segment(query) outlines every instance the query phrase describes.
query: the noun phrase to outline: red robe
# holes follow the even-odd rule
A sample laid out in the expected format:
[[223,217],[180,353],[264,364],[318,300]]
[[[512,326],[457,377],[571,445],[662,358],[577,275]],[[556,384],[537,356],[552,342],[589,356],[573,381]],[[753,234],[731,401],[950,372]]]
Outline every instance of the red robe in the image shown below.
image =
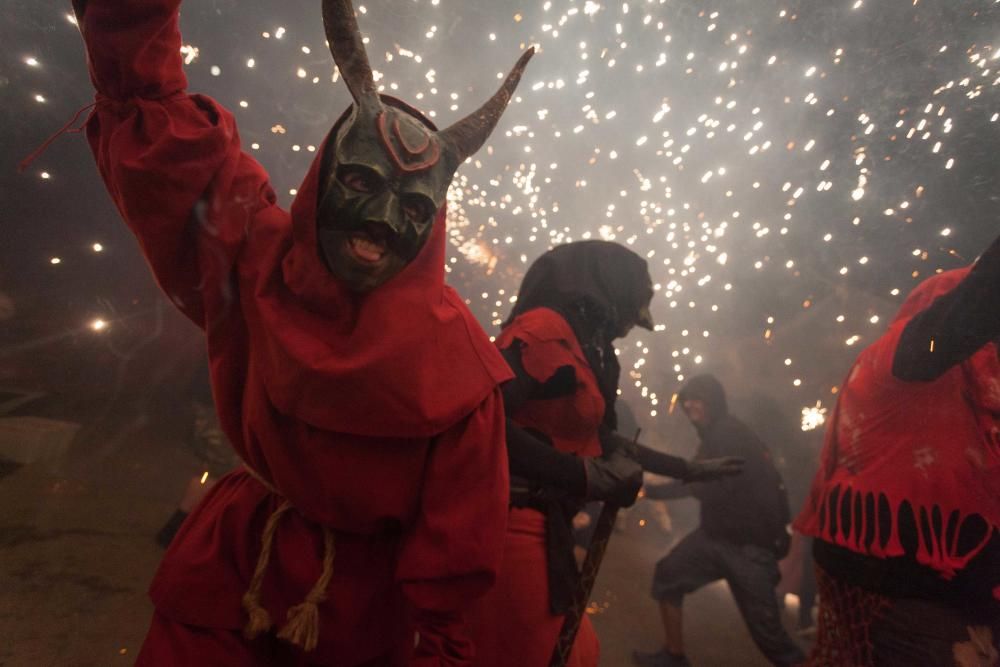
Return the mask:
[[[510,371],[455,292],[444,285],[445,211],[439,211],[430,240],[416,260],[392,280],[363,297],[350,293],[321,265],[315,235],[319,156],[303,183],[290,213],[279,208],[263,168],[241,150],[233,116],[209,97],[186,94],[177,18],[179,0],[89,0],[80,19],[98,103],[85,128],[103,179],[167,296],[206,333],[214,394],[222,425],[238,454],[280,497],[242,470],[222,478],[185,523],[166,555],[150,589],[158,613],[140,663],[169,664],[171,659],[157,649],[217,633],[220,653],[247,622],[241,603],[260,552],[262,527],[284,497],[296,508],[280,519],[260,601],[280,629],[289,608],[301,602],[320,575],[324,526],[334,529],[336,554],[326,600],[320,604],[319,643],[309,662],[328,665],[401,664],[383,656],[412,653],[408,665],[467,665],[472,652],[461,621],[462,609],[494,583],[505,525],[508,488],[500,382],[510,378]],[[232,664],[234,657],[203,655],[204,664]],[[412,629],[415,623],[421,641],[414,652]]]
[[[470,617],[473,640],[479,648],[475,667],[547,667],[564,620],[550,612],[546,548],[546,516],[533,508],[511,508],[501,570],[495,587],[475,605]],[[525,371],[536,380],[544,384],[562,366],[572,366],[577,380],[577,392],[564,398],[527,401],[511,418],[517,425],[545,433],[560,451],[583,456],[597,456],[602,454],[598,431],[604,416],[605,402],[598,388],[597,381],[569,324],[556,312],[547,308],[536,308],[522,314],[503,330],[497,341],[499,349],[507,349],[516,339],[522,341],[521,358]],[[584,615],[567,667],[596,667],[599,659],[599,642],[588,617]]]

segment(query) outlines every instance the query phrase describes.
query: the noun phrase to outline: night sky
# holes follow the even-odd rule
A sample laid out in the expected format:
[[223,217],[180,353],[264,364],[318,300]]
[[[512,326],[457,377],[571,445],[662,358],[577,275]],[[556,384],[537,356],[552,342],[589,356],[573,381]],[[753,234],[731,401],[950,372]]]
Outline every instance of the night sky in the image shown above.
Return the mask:
[[[652,306],[658,331],[635,333],[620,343],[623,393],[646,424],[662,419],[684,377],[715,370],[738,393],[757,392],[774,399],[795,421],[806,406],[827,408],[852,359],[885,329],[908,290],[935,271],[967,265],[999,233],[997,156],[1000,145],[1000,7],[995,0],[729,0],[712,4],[690,0],[498,2],[465,0],[397,0],[355,4],[378,84],[446,126],[478,107],[528,44],[538,49],[510,107],[484,149],[460,169],[451,190],[449,277],[490,334],[495,334],[529,262],[554,244],[590,237],[621,241],[648,259],[657,293]],[[150,379],[143,358],[171,359],[171,347],[198,334],[164,306],[134,241],[114,211],[81,133],[62,136],[21,174],[15,165],[93,99],[81,42],[65,1],[7,0],[1,32],[0,95],[5,166],[0,177],[0,382],[71,392],[106,385],[124,372]],[[325,133],[351,100],[324,44],[319,2],[187,1],[181,13],[190,90],[211,95],[236,113],[244,148],[267,168],[283,205],[288,206]]]

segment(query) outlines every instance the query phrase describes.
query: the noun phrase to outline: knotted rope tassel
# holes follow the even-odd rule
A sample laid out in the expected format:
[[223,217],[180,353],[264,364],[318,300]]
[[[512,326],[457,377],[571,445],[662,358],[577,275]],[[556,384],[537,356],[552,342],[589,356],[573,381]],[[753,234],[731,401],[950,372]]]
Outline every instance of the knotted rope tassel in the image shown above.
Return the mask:
[[324,526],[324,555],[321,575],[308,594],[304,602],[289,609],[287,613],[287,622],[279,633],[278,637],[298,646],[307,652],[314,650],[318,643],[319,627],[319,613],[318,606],[326,597],[326,590],[332,577],[335,552],[334,537],[332,532],[329,528]]
[[[286,623],[277,636],[299,647],[308,652],[314,650],[318,644],[319,628],[319,605],[326,597],[326,591],[332,577],[335,552],[334,535],[329,527],[323,526],[324,550],[321,574],[304,601],[288,610]],[[249,617],[243,636],[251,640],[261,633],[270,630],[272,623],[270,616],[260,603],[260,597],[264,574],[268,565],[274,537],[278,523],[283,514],[294,507],[286,498],[267,520],[262,536],[262,547],[249,588],[242,598],[242,605]],[[247,472],[273,494],[281,495],[272,485],[247,466]]]
[[270,629],[272,624],[269,613],[260,604],[260,595],[264,576],[270,557],[274,536],[279,520],[283,514],[293,507],[288,500],[284,500],[268,519],[262,535],[262,548],[256,564],[249,588],[242,598],[242,606],[247,611],[249,619],[244,629],[244,636],[250,640],[254,639],[257,635]]

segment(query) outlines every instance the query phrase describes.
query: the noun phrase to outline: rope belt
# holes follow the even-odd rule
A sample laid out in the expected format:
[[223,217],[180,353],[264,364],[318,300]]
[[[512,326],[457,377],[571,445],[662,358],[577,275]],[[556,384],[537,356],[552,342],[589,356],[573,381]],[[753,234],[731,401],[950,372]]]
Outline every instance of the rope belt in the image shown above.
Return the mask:
[[[323,525],[324,550],[321,574],[303,602],[290,608],[287,613],[286,623],[277,636],[309,652],[317,647],[319,633],[319,615],[318,606],[326,597],[326,590],[332,577],[335,552],[334,537],[329,527]],[[249,587],[242,599],[242,605],[248,614],[249,619],[244,629],[244,636],[251,640],[261,633],[271,629],[272,623],[269,613],[259,604],[264,575],[268,565],[272,548],[274,535],[281,517],[293,507],[290,501],[285,498],[268,482],[248,466],[244,466],[248,474],[260,483],[271,493],[283,498],[281,503],[268,518],[262,536],[262,546]]]

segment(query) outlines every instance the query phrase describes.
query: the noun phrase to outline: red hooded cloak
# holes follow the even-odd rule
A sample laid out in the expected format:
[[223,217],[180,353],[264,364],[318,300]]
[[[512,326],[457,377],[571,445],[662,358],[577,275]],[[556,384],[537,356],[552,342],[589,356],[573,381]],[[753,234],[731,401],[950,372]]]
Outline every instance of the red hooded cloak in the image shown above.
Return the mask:
[[286,498],[295,509],[278,522],[260,601],[279,627],[289,608],[301,602],[320,575],[324,526],[333,529],[336,548],[332,579],[320,604],[319,644],[310,661],[347,666],[366,663],[409,641],[407,609],[414,609],[421,640],[411,665],[466,665],[472,651],[458,624],[461,609],[493,584],[501,550],[508,498],[503,411],[498,386],[511,373],[455,292],[444,284],[445,212],[439,211],[431,238],[417,259],[391,281],[361,297],[348,291],[322,265],[314,237],[320,157],[314,161],[289,213],[279,208],[263,168],[242,151],[232,114],[207,97],[188,94],[179,51],[178,0],[92,0],[76,3],[98,101],[85,129],[102,177],[167,296],[206,333],[214,394],[224,431],[243,460],[277,495],[242,469],[223,478],[184,524],[153,581],[151,595],[160,617],[199,628],[239,630],[247,620],[240,603],[256,565],[265,521]]

